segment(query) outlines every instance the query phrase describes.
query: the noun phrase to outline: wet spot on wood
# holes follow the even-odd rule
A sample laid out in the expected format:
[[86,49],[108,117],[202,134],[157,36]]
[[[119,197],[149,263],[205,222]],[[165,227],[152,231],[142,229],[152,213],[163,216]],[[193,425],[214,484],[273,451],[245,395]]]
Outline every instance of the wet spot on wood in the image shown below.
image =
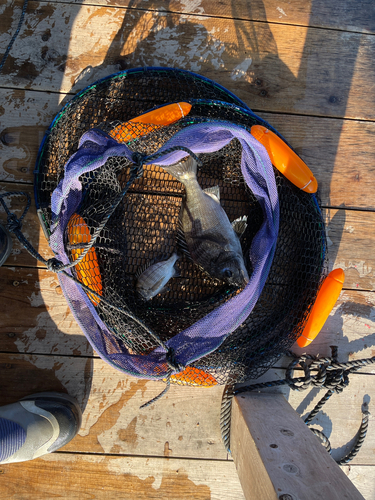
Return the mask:
[[118,436],[120,440],[129,444],[133,447],[135,447],[138,439],[136,432],[137,417],[134,417],[133,419],[128,426],[124,429],[120,429],[118,432]]
[[[7,74],[11,73],[16,78],[31,80],[35,79],[39,74],[38,68],[35,65],[35,64],[29,61],[25,61],[20,64],[17,59],[9,55],[6,63],[3,69],[4,73]],[[8,71],[5,70],[6,65],[8,67]]]
[[362,304],[357,302],[348,301],[340,305],[339,309],[342,314],[352,315],[353,316],[365,318],[370,318],[370,317],[373,312],[373,307],[369,305]]
[[44,42],[48,41],[51,36],[51,32],[50,29],[48,29],[44,32],[46,33],[43,33],[42,37],[41,37]]
[[37,330],[35,334],[36,336],[36,338],[40,339],[38,340],[43,340],[46,336],[47,333],[45,329],[40,329],[38,330]]
[[[51,477],[57,478],[53,486],[54,497],[67,498],[67,497],[103,499],[107,498],[169,500],[212,500],[212,495],[210,487],[202,483],[202,475],[194,473],[195,469],[190,466],[192,472],[180,467],[168,467],[167,463],[152,461],[142,467],[139,463],[141,459],[135,458],[135,466],[129,467],[129,462],[125,459],[114,459],[110,457],[81,457],[77,455],[59,456],[51,454],[39,460],[27,462],[27,476],[32,477],[38,477],[38,484],[35,488],[35,495],[44,499],[48,497],[42,492],[49,492],[51,488]],[[0,468],[10,475],[8,493],[8,498],[20,497],[25,498],[30,496],[30,481],[17,481],[18,470],[10,465],[5,465]],[[190,479],[193,474],[201,479]],[[226,494],[214,498],[224,498]]]
[[[99,441],[98,437],[115,426],[120,417],[120,412],[123,407],[131,398],[135,396],[138,390],[144,391],[147,383],[147,380],[140,379],[130,385],[130,389],[124,392],[118,402],[113,404],[105,409],[102,413],[98,415],[96,423],[92,425],[88,436],[82,436],[78,435],[75,437],[76,447],[79,446],[86,448],[89,442],[90,449],[95,452],[99,452],[106,451]],[[122,391],[121,381],[119,381],[116,390]],[[96,392],[94,388],[92,392]],[[133,422],[134,427],[136,422]]]
[[342,99],[336,96],[332,96],[334,95],[330,96],[328,100],[330,104],[332,104],[336,105],[340,104]]
[[164,455],[165,457],[169,457],[172,452],[172,449],[169,448],[169,442],[167,442],[169,441],[165,442],[164,449]]

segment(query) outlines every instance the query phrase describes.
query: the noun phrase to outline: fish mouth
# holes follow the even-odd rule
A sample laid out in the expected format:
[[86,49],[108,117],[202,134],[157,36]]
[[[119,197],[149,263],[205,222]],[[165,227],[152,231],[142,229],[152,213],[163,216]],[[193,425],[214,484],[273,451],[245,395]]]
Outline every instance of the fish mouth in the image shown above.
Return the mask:
[[246,271],[242,270],[241,269],[241,274],[240,278],[236,284],[240,287],[245,287],[249,282],[249,277]]
[[244,287],[248,284],[249,280],[247,273],[241,273],[241,275],[237,277],[237,279],[228,280],[228,281],[230,284],[239,288],[243,288]]

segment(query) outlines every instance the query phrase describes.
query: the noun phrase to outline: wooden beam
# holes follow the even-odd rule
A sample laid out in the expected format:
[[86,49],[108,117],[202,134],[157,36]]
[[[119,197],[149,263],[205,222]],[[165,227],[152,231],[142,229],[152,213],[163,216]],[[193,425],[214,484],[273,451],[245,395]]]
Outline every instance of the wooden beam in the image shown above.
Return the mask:
[[281,394],[256,394],[250,393],[234,397],[232,412],[231,435],[231,450],[246,500],[319,500],[326,498],[332,500],[363,500],[363,497],[285,399]]

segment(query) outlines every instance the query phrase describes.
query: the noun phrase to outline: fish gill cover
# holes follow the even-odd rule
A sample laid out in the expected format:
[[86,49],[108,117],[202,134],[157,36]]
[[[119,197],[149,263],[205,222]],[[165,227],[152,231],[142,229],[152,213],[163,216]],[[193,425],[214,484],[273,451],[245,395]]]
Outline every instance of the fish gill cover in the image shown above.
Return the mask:
[[[79,324],[100,356],[115,367],[138,377],[163,380],[174,365],[171,383],[206,386],[244,381],[260,376],[292,345],[301,333],[320,286],[327,272],[324,225],[316,196],[299,190],[273,167],[265,150],[250,134],[251,125],[264,125],[278,133],[231,93],[216,83],[186,71],[163,68],[144,68],[122,72],[95,83],[80,93],[61,110],[47,131],[38,155],[35,179],[35,196],[41,221],[56,256],[65,264],[82,258],[70,271],[76,282],[59,273],[62,289]],[[189,253],[181,226],[181,212],[187,204],[184,184],[167,172],[169,166],[187,159],[190,151],[198,161],[196,177],[201,191],[221,205],[230,222],[247,220],[238,236],[249,281],[245,288],[208,273]],[[182,114],[164,123],[155,119],[148,124],[136,119],[153,109],[171,103],[179,103]],[[157,293],[144,296],[136,291],[141,277],[159,276],[155,270],[169,265],[174,268],[166,268],[172,278],[154,285]],[[82,259],[87,244],[92,246]]]

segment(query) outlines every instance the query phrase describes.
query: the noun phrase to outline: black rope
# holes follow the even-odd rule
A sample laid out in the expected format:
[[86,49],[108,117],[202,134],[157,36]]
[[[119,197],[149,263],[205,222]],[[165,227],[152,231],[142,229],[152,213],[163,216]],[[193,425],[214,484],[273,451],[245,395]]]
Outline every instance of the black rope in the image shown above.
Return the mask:
[[224,444],[228,452],[230,452],[230,434],[231,414],[231,410],[232,402],[234,395],[233,393],[234,389],[234,385],[227,385],[224,389],[222,401],[221,405],[220,420],[220,426],[222,438]]
[[5,63],[11,49],[17,37],[22,26],[27,7],[28,3],[28,0],[24,0],[24,4],[23,5],[21,14],[18,25],[16,31],[12,37],[7,47],[0,63],[0,73]]
[[172,371],[170,368],[166,377],[166,386],[162,392],[158,395],[149,401],[144,404],[140,406],[140,410],[141,409],[145,408],[151,405],[163,397],[168,391],[170,387],[170,379],[172,372]]
[[[245,386],[235,389],[234,385],[225,387],[222,400],[220,423],[222,438],[228,452],[230,452],[230,421],[232,400],[235,395],[264,388],[288,385],[292,390],[303,391],[312,386],[329,388],[326,393],[303,421],[309,426],[310,423],[333,394],[342,392],[349,383],[349,374],[355,372],[361,368],[375,363],[375,357],[339,363],[337,359],[337,346],[331,346],[332,357],[317,358],[311,355],[305,355],[298,357],[293,353],[287,351],[286,355],[294,358],[287,368],[285,379]],[[347,463],[355,457],[363,444],[368,428],[369,413],[365,404],[365,409],[362,409],[362,420],[356,441],[350,452],[343,458],[336,462],[341,465]],[[313,433],[317,435],[329,453],[331,449],[330,440],[318,429],[309,428]],[[305,377],[292,378],[293,371],[297,365],[301,366],[305,373]],[[314,369],[318,373],[314,375],[310,374]],[[311,360],[310,364],[305,362]]]
[[169,369],[168,368],[168,373],[166,377],[166,386],[164,390],[157,396],[151,400],[141,406],[140,409],[146,408],[160,399],[167,393],[170,387],[170,379],[173,372],[179,372],[184,370],[185,366],[182,364],[177,362],[174,349],[170,346],[166,355],[166,358]]
[[310,428],[310,431],[317,436],[321,443],[326,449],[326,450],[330,455],[331,453],[331,446],[330,442],[323,432],[315,428]]
[[369,417],[370,413],[367,409],[367,404],[365,404],[365,409],[362,408],[362,416],[360,428],[357,437],[356,441],[352,449],[346,456],[336,462],[340,465],[343,465],[349,462],[356,456],[360,449],[363,443],[367,433]]

